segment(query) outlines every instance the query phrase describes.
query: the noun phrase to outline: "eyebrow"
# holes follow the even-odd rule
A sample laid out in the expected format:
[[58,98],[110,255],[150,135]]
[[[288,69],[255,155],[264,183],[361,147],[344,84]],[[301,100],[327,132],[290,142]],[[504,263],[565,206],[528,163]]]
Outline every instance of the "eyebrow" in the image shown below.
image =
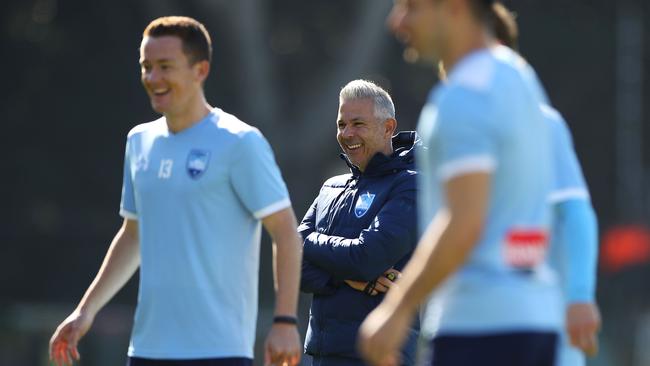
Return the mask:
[[144,59],[143,61],[142,59],[138,62],[141,64],[146,63],[144,62],[155,63],[159,63],[172,62],[172,60],[171,59],[163,58],[164,59],[150,60]]

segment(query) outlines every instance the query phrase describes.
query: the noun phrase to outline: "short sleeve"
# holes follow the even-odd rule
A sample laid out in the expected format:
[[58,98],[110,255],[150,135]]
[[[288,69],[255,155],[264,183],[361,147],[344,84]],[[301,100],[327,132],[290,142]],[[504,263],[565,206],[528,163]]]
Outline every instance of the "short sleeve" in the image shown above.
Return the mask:
[[454,177],[468,173],[477,172],[492,172],[497,166],[497,141],[488,117],[491,112],[486,102],[486,97],[478,93],[457,90],[452,94],[446,96],[439,106],[437,119],[436,148],[437,159],[439,163],[437,173],[441,181],[446,181]]
[[259,131],[255,130],[245,133],[235,148],[230,170],[230,179],[232,186],[244,205],[256,219],[261,219],[291,205],[287,189],[275,160],[271,147]]
[[127,141],[124,161],[122,190],[120,208],[120,216],[121,216],[127,219],[137,219],[137,211],[135,203],[131,170],[130,144],[128,139]]
[[574,148],[570,132],[566,123],[560,114],[553,110],[545,110],[544,113],[548,121],[551,125],[553,150],[554,180],[550,201],[555,203],[572,199],[589,199],[589,195],[585,180],[577,157]]

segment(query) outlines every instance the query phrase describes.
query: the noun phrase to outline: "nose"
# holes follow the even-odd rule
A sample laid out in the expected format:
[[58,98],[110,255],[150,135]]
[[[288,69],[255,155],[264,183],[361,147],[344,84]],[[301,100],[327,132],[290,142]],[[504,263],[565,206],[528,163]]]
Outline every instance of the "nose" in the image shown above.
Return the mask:
[[345,138],[349,138],[353,136],[353,127],[349,125],[346,125],[340,132],[342,137]]
[[404,16],[405,18],[406,11],[405,7],[401,4],[395,3],[388,16],[386,20],[386,24],[389,29],[396,35],[402,33],[402,27]]
[[156,67],[152,67],[151,69],[147,70],[143,70],[142,74],[142,78],[144,82],[150,83],[154,83],[160,80],[160,74]]

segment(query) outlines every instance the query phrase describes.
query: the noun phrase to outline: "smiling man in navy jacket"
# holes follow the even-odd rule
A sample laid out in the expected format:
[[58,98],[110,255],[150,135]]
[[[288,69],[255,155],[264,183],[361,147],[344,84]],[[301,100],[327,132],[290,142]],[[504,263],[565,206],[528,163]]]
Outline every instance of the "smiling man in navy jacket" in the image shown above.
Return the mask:
[[[374,83],[362,80],[353,80],[340,91],[337,125],[337,139],[344,153],[340,155],[350,168],[351,173],[332,177],[325,182],[298,229],[304,240],[304,254],[301,285],[301,291],[313,294],[308,331],[306,337],[305,352],[313,357],[312,365],[329,366],[363,365],[355,345],[359,326],[370,311],[379,304],[413,251],[417,242],[416,197],[416,174],[414,166],[414,148],[419,142],[415,132],[401,132],[395,135],[397,124],[394,105],[388,93]],[[408,342],[402,352],[402,365],[414,364],[418,324],[413,325]]]

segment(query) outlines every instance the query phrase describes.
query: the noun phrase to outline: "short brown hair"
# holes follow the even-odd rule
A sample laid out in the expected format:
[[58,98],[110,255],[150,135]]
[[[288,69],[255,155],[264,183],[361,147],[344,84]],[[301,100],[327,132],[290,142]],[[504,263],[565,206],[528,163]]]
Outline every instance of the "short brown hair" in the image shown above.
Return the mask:
[[488,27],[494,34],[499,42],[515,50],[518,50],[518,38],[519,34],[515,14],[508,9],[503,3],[498,0],[468,0],[470,8],[475,18]]
[[183,51],[189,60],[190,64],[194,64],[200,61],[211,61],[212,48],[210,36],[204,25],[193,18],[182,16],[167,16],[155,19],[146,27],[143,33],[143,38],[148,37],[175,36],[181,39],[183,47]]

